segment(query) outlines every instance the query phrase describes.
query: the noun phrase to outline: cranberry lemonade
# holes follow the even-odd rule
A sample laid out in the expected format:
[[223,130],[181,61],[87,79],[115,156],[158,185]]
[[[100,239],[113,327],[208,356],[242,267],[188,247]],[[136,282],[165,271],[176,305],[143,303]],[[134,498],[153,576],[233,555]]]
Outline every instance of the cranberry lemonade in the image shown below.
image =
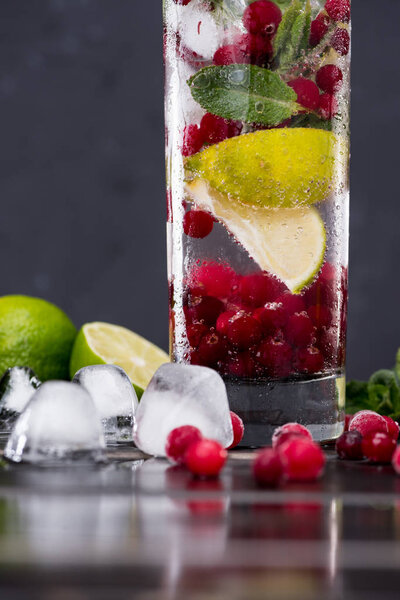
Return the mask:
[[267,444],[275,427],[294,420],[308,426],[317,441],[337,437],[343,429],[345,343],[347,291],[350,25],[350,0],[164,0],[164,44],[166,68],[166,144],[170,302],[171,356],[176,361],[212,367],[224,376],[232,409],[242,417],[246,424],[245,445]]

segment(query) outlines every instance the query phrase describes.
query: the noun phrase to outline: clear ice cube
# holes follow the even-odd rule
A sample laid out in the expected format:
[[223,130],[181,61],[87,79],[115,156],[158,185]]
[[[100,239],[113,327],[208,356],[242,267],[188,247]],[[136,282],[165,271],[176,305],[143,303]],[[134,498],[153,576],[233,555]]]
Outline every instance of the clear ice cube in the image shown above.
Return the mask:
[[104,449],[105,443],[100,416],[89,393],[83,388],[75,383],[60,381],[50,381],[41,385],[34,394],[17,420],[11,433],[4,451],[4,457],[13,462],[25,462],[37,464],[52,464],[76,462],[101,461],[105,459]]
[[218,441],[226,448],[233,442],[232,426],[225,384],[219,374],[215,371],[206,367],[180,364],[164,364],[157,370],[142,397],[136,413],[136,424],[134,434],[134,441],[141,450],[149,454],[160,456],[165,456],[165,447],[167,436],[174,428],[184,425],[192,425],[198,427],[204,436]]
[[114,365],[94,365],[80,369],[75,375],[73,381],[84,387],[90,394],[102,419],[104,433],[107,444],[112,444],[132,441],[134,422],[134,417],[138,404],[137,395],[129,378],[122,368]]
[[0,437],[8,436],[15,422],[25,407],[37,388],[40,386],[41,382],[36,376],[32,369],[28,367],[13,367],[6,370],[0,381]]

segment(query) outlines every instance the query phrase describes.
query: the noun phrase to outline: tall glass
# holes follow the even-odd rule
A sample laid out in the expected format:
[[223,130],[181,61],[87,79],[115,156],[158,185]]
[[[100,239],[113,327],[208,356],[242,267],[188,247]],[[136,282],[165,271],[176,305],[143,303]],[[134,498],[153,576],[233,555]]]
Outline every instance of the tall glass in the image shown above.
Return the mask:
[[243,418],[246,427],[244,446],[267,445],[275,427],[294,420],[308,426],[316,440],[330,440],[341,434],[344,420],[346,308],[347,302],[350,51],[350,0],[164,0],[164,44],[166,71],[166,151],[168,222],[168,264],[170,291],[170,335],[172,360],[209,366],[217,370],[226,381],[231,408]]

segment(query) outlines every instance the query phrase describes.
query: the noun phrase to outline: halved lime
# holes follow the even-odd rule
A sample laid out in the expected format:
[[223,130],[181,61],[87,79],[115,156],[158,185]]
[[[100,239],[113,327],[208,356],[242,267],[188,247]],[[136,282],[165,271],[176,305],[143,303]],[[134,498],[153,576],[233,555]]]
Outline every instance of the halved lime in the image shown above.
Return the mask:
[[169,356],[161,349],[144,338],[126,328],[119,326],[102,322],[93,322],[83,325],[77,336],[72,352],[70,366],[70,372],[71,378],[82,367],[97,364],[114,364],[123,368],[128,375],[140,398],[154,373],[160,365],[169,361]]
[[205,181],[197,180],[186,185],[187,196],[199,207],[209,211],[226,226],[248,253],[251,258],[257,262],[261,269],[274,274],[285,283],[293,293],[298,293],[311,282],[323,263],[326,244],[326,235],[323,220],[315,207],[304,206],[297,208],[268,208],[247,206],[236,202],[232,202],[229,197],[210,188]]

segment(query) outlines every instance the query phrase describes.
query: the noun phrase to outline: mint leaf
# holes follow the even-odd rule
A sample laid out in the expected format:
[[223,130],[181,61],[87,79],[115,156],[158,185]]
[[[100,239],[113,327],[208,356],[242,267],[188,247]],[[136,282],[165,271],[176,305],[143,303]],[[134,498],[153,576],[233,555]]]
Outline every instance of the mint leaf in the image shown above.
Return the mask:
[[284,14],[281,22],[278,28],[274,41],[274,53],[277,57],[285,48],[289,41],[291,31],[297,16],[301,13],[302,5],[301,0],[293,0],[288,8]]
[[333,128],[331,120],[324,120],[320,119],[317,115],[313,114],[301,114],[294,117],[290,123],[290,127],[297,128],[299,127],[304,128],[322,129],[328,131],[332,131]]
[[276,73],[257,66],[244,64],[234,64],[223,66],[212,66],[203,68],[190,78],[188,82],[193,98],[206,110],[223,118],[272,126],[280,124],[285,120],[298,113],[301,108],[296,102],[297,94]]
[[353,414],[357,411],[367,409],[371,409],[369,402],[368,387],[368,383],[360,381],[354,380],[348,382],[346,386],[346,411],[351,414]]
[[291,4],[285,13],[279,26],[274,42],[275,64],[281,72],[293,67],[297,60],[303,57],[307,51],[311,24],[311,5],[309,0],[293,0]]

